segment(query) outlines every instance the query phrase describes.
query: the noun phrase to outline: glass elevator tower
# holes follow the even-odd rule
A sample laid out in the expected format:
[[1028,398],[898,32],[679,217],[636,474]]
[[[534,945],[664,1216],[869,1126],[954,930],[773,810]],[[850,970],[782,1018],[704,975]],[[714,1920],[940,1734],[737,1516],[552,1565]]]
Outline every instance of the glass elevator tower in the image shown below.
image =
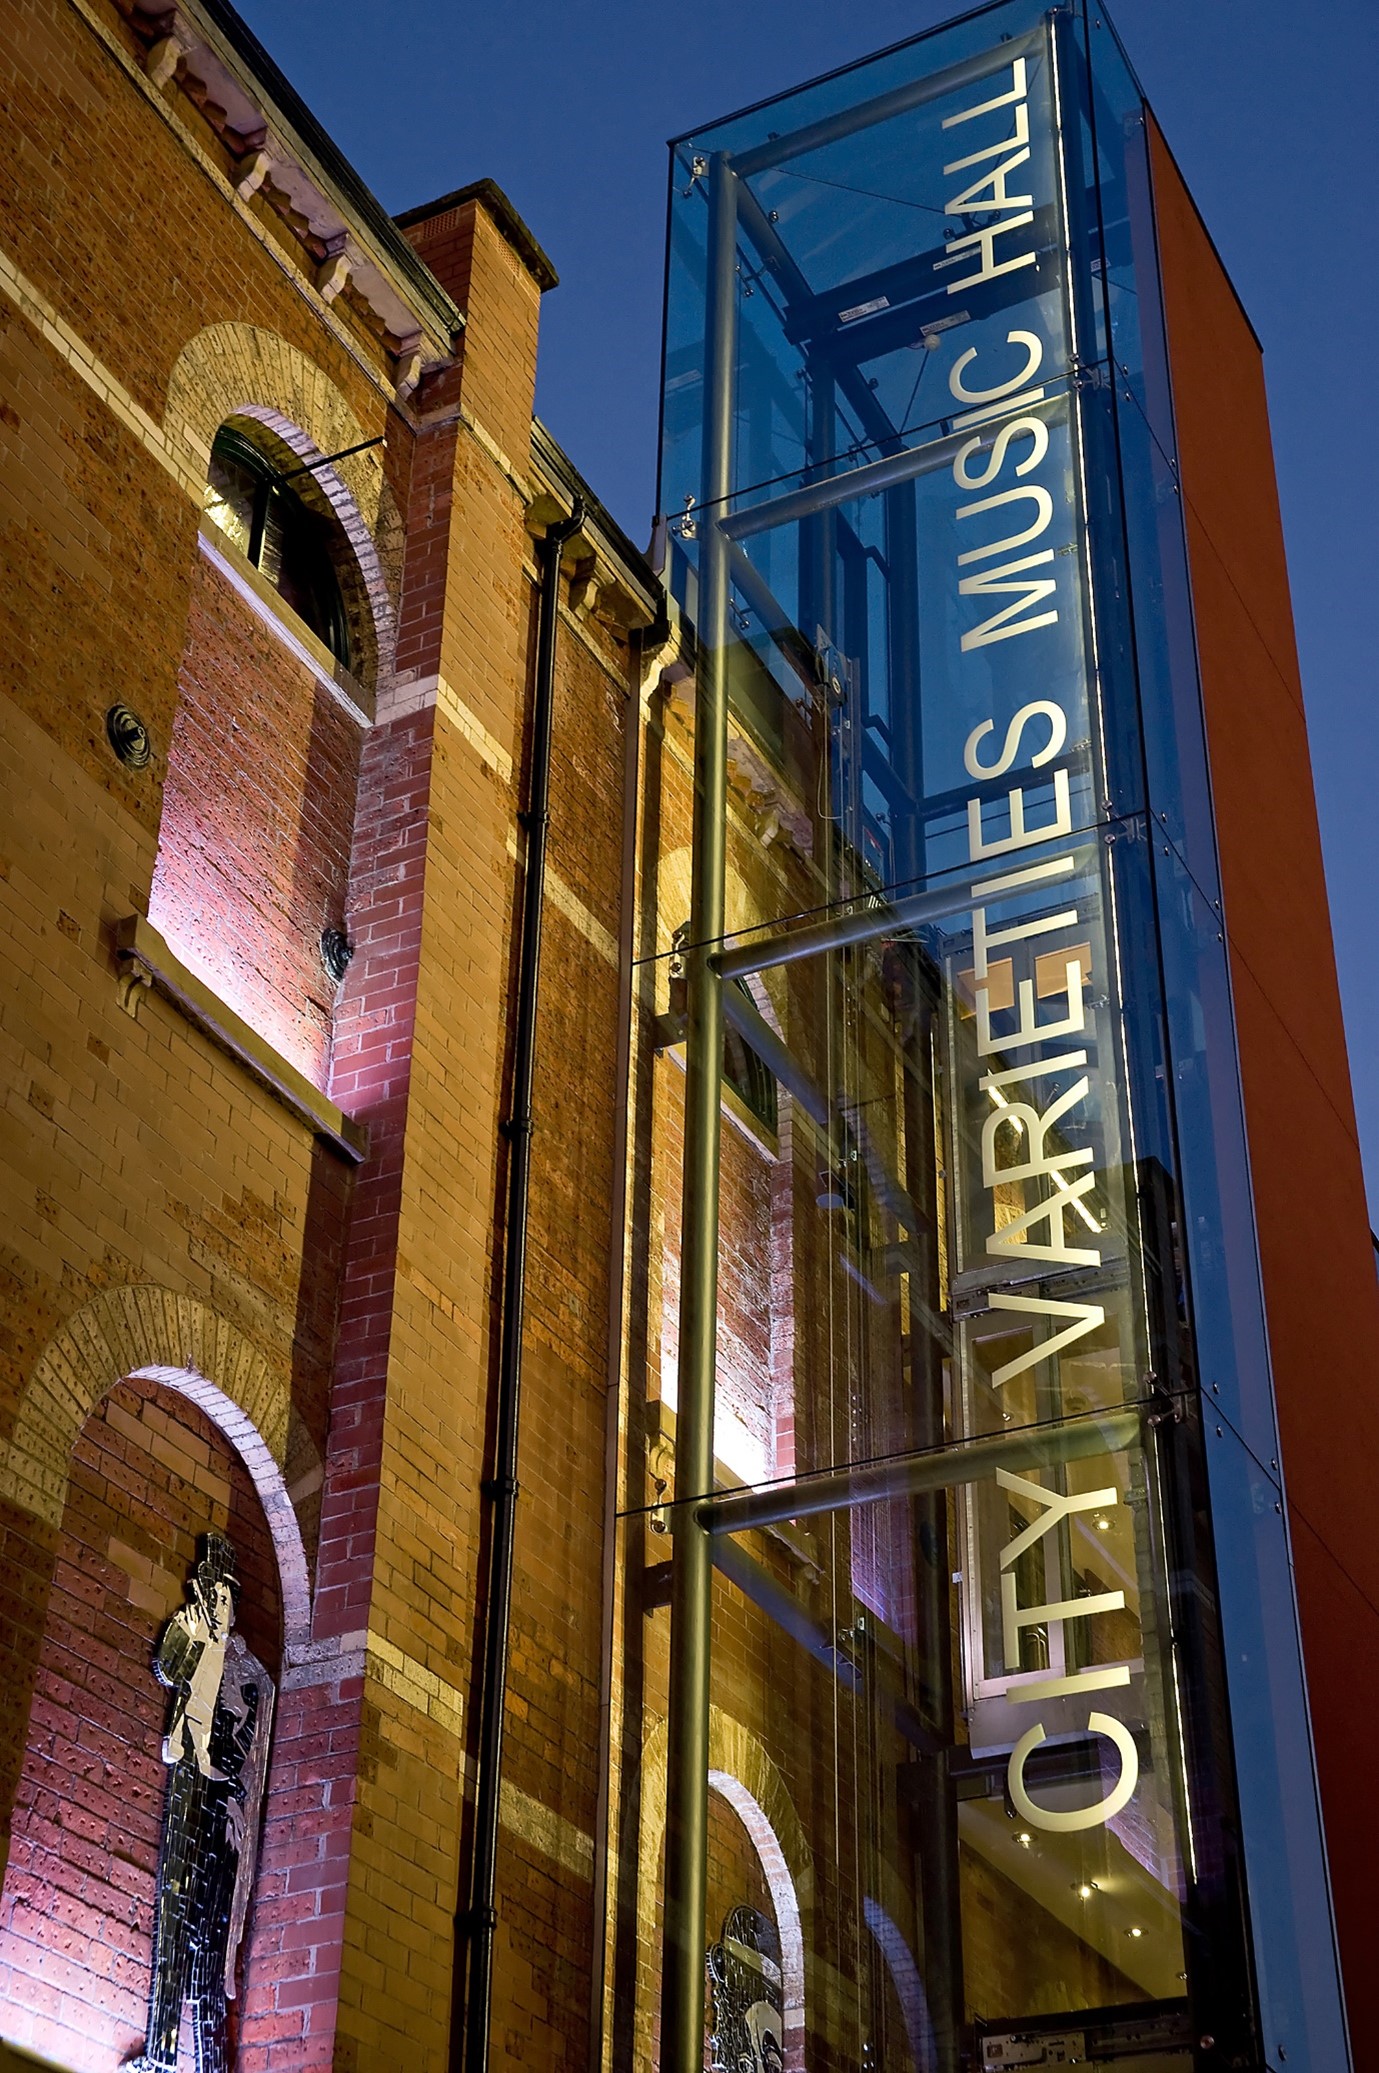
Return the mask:
[[[691,912],[676,949],[687,1031],[667,1712],[666,1805],[656,2052],[666,2073],[721,2067],[985,2069],[1063,2064],[1341,2069],[1347,2063],[1284,1521],[1266,1468],[1278,1454],[1249,1189],[1165,345],[1144,103],[1104,16],[1007,0],[672,145],[660,494],[668,585],[696,648]],[[721,1262],[740,1241],[722,1185],[723,1070],[735,1044],[775,1078],[781,1111],[771,1262],[773,1440],[745,1478],[718,1467],[732,1325]],[[757,1793],[772,1897],[714,1941],[711,1721],[749,1719],[795,1841]],[[793,839],[764,858],[727,806],[731,771],[747,760],[791,803]],[[751,925],[728,928],[734,882],[751,890]]]

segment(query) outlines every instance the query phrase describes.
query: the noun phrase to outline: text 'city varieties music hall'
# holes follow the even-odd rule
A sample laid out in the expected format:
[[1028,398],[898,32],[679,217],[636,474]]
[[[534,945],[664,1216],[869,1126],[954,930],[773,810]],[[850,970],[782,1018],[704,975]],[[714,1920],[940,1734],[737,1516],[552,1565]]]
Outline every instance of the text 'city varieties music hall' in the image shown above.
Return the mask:
[[[950,2068],[1085,2064],[1342,2067],[1346,2053],[1284,1515],[1266,1320],[1257,1224],[1277,1207],[1252,1198],[1222,901],[1236,830],[1212,811],[1228,729],[1195,613],[1179,459],[1195,368],[1175,345],[1175,272],[1210,274],[1249,337],[1109,27],[1083,10],[996,6],[672,144],[661,483],[667,585],[698,640],[693,885],[674,965],[687,1038],[671,1604],[661,2066],[697,2070],[717,1718],[758,1689],[763,1735],[810,1847],[807,1896],[782,1870],[756,1972],[774,2043],[740,2059],[725,1966],[745,1932],[707,1920],[715,2064]],[[792,1175],[771,1208],[776,1428],[752,1459],[733,1303],[742,1211],[718,1074],[738,1042],[771,1064],[790,1114]],[[754,765],[795,802],[802,839],[748,833],[734,793]],[[1218,381],[1240,342],[1224,331]]]

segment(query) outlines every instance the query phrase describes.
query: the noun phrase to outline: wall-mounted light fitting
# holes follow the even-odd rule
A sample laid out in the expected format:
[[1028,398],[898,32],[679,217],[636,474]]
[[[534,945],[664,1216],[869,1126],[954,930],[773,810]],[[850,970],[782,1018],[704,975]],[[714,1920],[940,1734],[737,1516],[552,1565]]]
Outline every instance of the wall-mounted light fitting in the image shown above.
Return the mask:
[[144,722],[125,704],[117,702],[109,708],[105,716],[105,729],[108,741],[117,759],[127,768],[138,770],[145,768],[152,759],[152,742]]
[[327,928],[322,932],[320,945],[322,960],[327,973],[334,983],[338,984],[343,980],[354,953],[354,948],[343,931],[335,928]]

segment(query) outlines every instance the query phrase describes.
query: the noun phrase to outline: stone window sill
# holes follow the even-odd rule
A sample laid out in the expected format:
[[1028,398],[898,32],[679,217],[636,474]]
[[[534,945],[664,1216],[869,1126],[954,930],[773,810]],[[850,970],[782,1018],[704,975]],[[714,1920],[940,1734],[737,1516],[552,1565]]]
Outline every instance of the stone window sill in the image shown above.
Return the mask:
[[283,599],[274,587],[208,516],[203,514],[199,526],[199,545],[202,553],[269,630],[357,722],[369,727],[374,720],[374,703],[372,697]]
[[240,1063],[319,1138],[352,1163],[361,1163],[368,1154],[367,1128],[347,1116],[175,957],[162,937],[144,917],[133,914],[116,924],[115,939],[124,1003],[134,1014],[143,988],[152,987],[223,1050]]

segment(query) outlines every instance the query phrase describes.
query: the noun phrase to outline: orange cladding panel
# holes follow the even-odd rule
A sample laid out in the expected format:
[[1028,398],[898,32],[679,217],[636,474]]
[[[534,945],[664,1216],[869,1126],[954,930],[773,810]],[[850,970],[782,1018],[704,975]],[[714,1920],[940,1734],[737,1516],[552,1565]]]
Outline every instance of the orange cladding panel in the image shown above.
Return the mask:
[[1259,347],[1162,137],[1150,121],[1150,146],[1178,444],[1254,1195],[1309,1689],[1348,2004],[1360,2010],[1379,1912],[1374,1871],[1379,1819],[1361,1750],[1379,1719],[1379,1538],[1372,1529],[1373,1487],[1379,1468],[1379,1303],[1333,950]]

